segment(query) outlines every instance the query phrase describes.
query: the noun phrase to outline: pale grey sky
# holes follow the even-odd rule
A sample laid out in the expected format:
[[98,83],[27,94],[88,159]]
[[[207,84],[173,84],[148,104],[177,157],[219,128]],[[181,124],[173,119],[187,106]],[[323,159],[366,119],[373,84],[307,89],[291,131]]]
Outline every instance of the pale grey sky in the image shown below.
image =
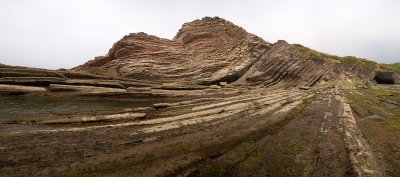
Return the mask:
[[400,61],[400,1],[395,0],[252,0],[0,0],[0,63],[6,64],[56,69],[61,68],[71,68],[97,56],[106,54],[113,43],[125,35],[134,32],[143,32],[165,38],[172,39],[183,23],[207,16],[218,16],[226,19],[238,25],[269,42],[275,42],[279,39],[283,39],[291,43],[298,43],[323,52],[343,56],[348,55],[362,57],[380,62],[389,63]]

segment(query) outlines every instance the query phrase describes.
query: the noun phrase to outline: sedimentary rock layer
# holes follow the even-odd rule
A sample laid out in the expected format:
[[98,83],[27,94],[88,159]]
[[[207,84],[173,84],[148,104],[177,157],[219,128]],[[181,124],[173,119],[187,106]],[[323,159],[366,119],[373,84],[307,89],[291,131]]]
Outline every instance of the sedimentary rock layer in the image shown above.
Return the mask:
[[179,81],[183,81],[207,84],[223,81],[233,82],[246,72],[249,67],[260,58],[260,56],[270,48],[271,44],[237,26],[230,22],[217,17],[213,18],[207,17],[183,25],[173,40],[164,39],[142,33],[133,33],[126,36],[114,44],[106,56],[98,57],[74,69],[77,70],[101,74],[105,69],[109,73],[117,73],[117,75],[127,78],[142,79],[152,80],[154,82]]
[[[226,87],[227,85],[264,87],[273,88],[299,88],[307,90],[315,86],[322,87],[338,87],[342,88],[369,87],[373,82],[394,84],[399,82],[399,77],[396,73],[382,70],[377,63],[352,57],[338,57],[318,52],[299,45],[290,44],[282,40],[272,44],[246,31],[242,28],[226,20],[216,17],[206,17],[202,19],[185,23],[172,40],[161,38],[143,33],[132,33],[125,36],[113,45],[107,55],[98,57],[70,70],[63,69],[55,70],[0,65],[0,84],[9,85],[38,86],[52,93],[77,92],[94,94],[100,96],[124,95],[149,96],[206,95],[220,86]],[[0,94],[24,94],[24,92],[8,89]],[[230,93],[238,90],[223,90]],[[117,93],[112,89],[120,89]],[[164,90],[173,90],[168,93]],[[9,88],[15,87],[3,86]]]
[[287,88],[294,87],[312,87],[322,82],[335,81],[335,85],[351,85],[364,84],[373,80],[375,67],[369,68],[357,62],[343,62],[324,57],[317,57],[304,54],[301,49],[282,40],[272,44],[254,35],[247,32],[242,28],[226,20],[216,17],[205,17],[205,18],[184,24],[172,40],[164,39],[142,33],[132,33],[124,37],[113,45],[107,55],[98,57],[82,65],[75,68],[75,70],[109,76],[115,76],[140,80],[147,80],[153,82],[172,82],[176,83],[217,84],[221,82],[233,82],[238,85],[257,85],[267,87],[275,86]]

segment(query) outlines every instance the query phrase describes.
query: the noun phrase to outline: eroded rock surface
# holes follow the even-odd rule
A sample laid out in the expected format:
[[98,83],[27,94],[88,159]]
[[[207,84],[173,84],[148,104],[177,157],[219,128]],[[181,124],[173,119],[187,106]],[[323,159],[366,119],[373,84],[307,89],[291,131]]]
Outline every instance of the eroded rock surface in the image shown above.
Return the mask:
[[[385,73],[380,76],[378,64],[351,57],[347,60],[288,43],[282,40],[272,44],[223,19],[206,17],[183,25],[172,41],[143,33],[131,33],[115,43],[108,53],[73,69],[48,70],[44,69],[0,65],[0,122],[0,176],[309,176],[386,176],[386,171],[395,174],[399,163],[392,160],[382,166],[381,154],[375,152],[377,143],[369,145],[372,136],[363,136],[370,132],[359,128],[358,124],[372,117],[367,115],[371,110],[380,115],[382,120],[395,120],[382,118],[398,114],[400,102],[398,98],[399,85],[381,90],[375,90],[377,96],[371,97],[369,102],[353,100],[359,96],[374,95],[373,89],[369,94],[367,88],[354,91],[357,87],[368,88],[376,80],[396,80],[395,76]],[[378,140],[386,139],[394,145],[393,152],[398,152],[398,134],[382,134]],[[374,103],[392,109],[390,114]],[[355,104],[363,104],[353,112]],[[366,118],[358,120],[359,114]],[[385,165],[394,170],[385,170]]]
[[164,39],[142,33],[133,33],[126,36],[119,41],[115,43],[106,56],[102,56],[88,62],[74,69],[96,73],[100,73],[104,70],[110,71],[111,70],[123,77],[137,79],[146,79],[159,82],[183,80],[189,82],[194,82],[206,84],[211,83],[217,83],[221,81],[233,82],[246,72],[249,67],[264,53],[270,48],[271,44],[237,26],[230,22],[217,17],[213,18],[207,17],[183,25],[173,40]]
[[217,84],[221,82],[234,83],[238,85],[254,85],[266,87],[272,86],[281,88],[302,87],[311,87],[317,85],[348,87],[359,84],[365,84],[372,81],[377,64],[367,67],[361,62],[345,62],[328,58],[329,55],[317,56],[311,56],[304,53],[303,49],[282,40],[272,44],[250,33],[228,21],[217,17],[207,17],[184,24],[172,40],[164,39],[143,33],[132,33],[124,37],[113,45],[107,55],[98,57],[82,65],[75,68],[75,70],[109,76],[113,76],[141,80],[147,80],[154,83],[171,82],[181,84]]
[[[250,86],[272,88],[303,88],[324,87],[353,88],[357,86],[364,88],[370,87],[374,81],[390,83],[399,83],[399,75],[388,72],[380,72],[377,64],[369,61],[359,60],[355,57],[344,60],[334,56],[317,52],[300,45],[293,45],[281,40],[272,44],[246,31],[242,28],[226,20],[216,17],[207,17],[184,24],[172,40],[161,38],[143,33],[132,33],[125,36],[113,45],[107,55],[98,57],[73,69],[47,70],[43,69],[0,65],[0,84],[13,85],[40,86],[52,92],[62,93],[61,90],[78,92],[83,89],[71,89],[73,84],[76,88],[88,86],[92,87],[125,89],[126,95],[147,96],[168,96],[201,95],[207,94],[223,86],[224,91],[235,92],[231,87],[246,87]],[[104,96],[121,95],[120,94],[102,92]]]
[[308,88],[319,85],[342,87],[348,82],[352,82],[349,84],[360,83],[365,83],[372,80],[374,73],[374,69],[368,68],[357,63],[352,63],[344,64],[338,61],[323,57],[315,57],[305,54],[293,45],[287,43],[286,41],[281,40],[272,45],[271,49],[263,55],[260,58],[241,78],[235,81],[235,85],[258,85],[263,87],[284,88],[290,88],[294,87],[301,88]]

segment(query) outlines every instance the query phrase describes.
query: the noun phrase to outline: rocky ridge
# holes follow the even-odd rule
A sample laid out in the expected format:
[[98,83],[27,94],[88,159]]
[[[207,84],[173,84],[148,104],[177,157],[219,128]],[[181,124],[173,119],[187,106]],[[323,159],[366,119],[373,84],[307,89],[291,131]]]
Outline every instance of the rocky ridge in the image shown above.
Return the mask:
[[[305,89],[327,87],[352,88],[359,87],[369,87],[376,83],[399,83],[399,77],[398,73],[381,68],[378,64],[370,61],[353,57],[339,57],[318,52],[297,44],[290,44],[282,40],[272,44],[246,31],[242,28],[228,21],[218,17],[205,17],[205,18],[184,24],[172,40],[161,38],[143,33],[132,33],[125,36],[113,45],[107,55],[98,57],[72,69],[49,70],[36,68],[19,67],[0,65],[0,84],[3,84],[1,94],[28,94],[32,90],[45,90],[48,94],[60,95],[75,95],[134,96],[169,96],[204,95],[223,92],[228,93],[240,92],[239,87],[263,87],[273,89],[286,88],[296,88]],[[227,87],[231,87],[218,90],[219,86]]]
[[315,56],[303,51],[311,49],[290,44],[282,40],[272,44],[250,33],[230,22],[218,17],[205,17],[205,18],[184,24],[172,40],[164,39],[142,33],[133,33],[126,36],[114,44],[107,55],[99,57],[73,69],[80,71],[110,75],[110,70],[117,76],[141,80],[145,78],[153,82],[163,82],[199,84],[217,84],[221,82],[233,83],[237,85],[254,85],[266,87],[272,86],[285,88],[298,87],[310,87],[323,84],[327,82],[345,85],[363,85],[371,83],[379,66],[375,63],[368,67],[361,62],[350,62],[331,59],[330,55],[324,55]]
[[[220,86],[226,87],[228,84],[236,88],[226,89],[222,92],[232,93],[241,91],[235,86],[244,87],[263,87],[273,89],[286,88],[296,88],[305,89],[327,87],[349,88],[362,87],[370,87],[376,83],[396,84],[400,82],[398,73],[387,70],[388,65],[382,65],[363,59],[352,57],[339,57],[318,52],[298,44],[290,44],[282,40],[272,44],[246,31],[242,28],[228,21],[218,17],[207,17],[184,24],[172,40],[161,38],[143,33],[131,33],[115,43],[109,51],[107,55],[98,57],[72,69],[48,70],[36,68],[18,67],[0,65],[0,82],[3,86],[2,94],[21,94],[30,93],[29,90],[41,90],[43,87],[52,94],[65,93],[75,95],[139,96],[164,96],[205,95],[216,92]],[[19,85],[24,86],[19,88],[7,85]],[[40,88],[27,88],[31,86]],[[212,85],[211,87],[200,85]],[[13,92],[11,88],[16,88]]]
[[104,73],[103,70],[113,71],[119,76],[126,78],[143,79],[150,80],[154,82],[192,82],[204,84],[211,84],[223,81],[232,82],[242,75],[260,56],[270,48],[271,44],[237,26],[232,23],[217,17],[213,18],[207,17],[200,20],[196,20],[192,22],[184,24],[173,40],[164,39],[142,33],[132,33],[124,37],[113,45],[107,55],[99,57],[73,69],[80,71],[91,72]]

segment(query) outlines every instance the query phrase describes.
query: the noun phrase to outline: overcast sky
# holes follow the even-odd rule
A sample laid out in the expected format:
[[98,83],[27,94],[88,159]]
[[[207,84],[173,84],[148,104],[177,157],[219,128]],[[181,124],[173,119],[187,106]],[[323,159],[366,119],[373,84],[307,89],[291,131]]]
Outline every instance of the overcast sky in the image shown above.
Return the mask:
[[55,69],[62,68],[70,68],[81,64],[97,56],[106,54],[113,43],[125,35],[134,32],[143,32],[165,38],[172,39],[183,23],[207,16],[218,16],[226,19],[238,25],[269,42],[275,42],[281,38],[291,43],[298,43],[323,52],[343,56],[348,55],[361,57],[384,63],[400,62],[400,0],[249,0],[120,0],[0,0],[0,63],[7,64]]

